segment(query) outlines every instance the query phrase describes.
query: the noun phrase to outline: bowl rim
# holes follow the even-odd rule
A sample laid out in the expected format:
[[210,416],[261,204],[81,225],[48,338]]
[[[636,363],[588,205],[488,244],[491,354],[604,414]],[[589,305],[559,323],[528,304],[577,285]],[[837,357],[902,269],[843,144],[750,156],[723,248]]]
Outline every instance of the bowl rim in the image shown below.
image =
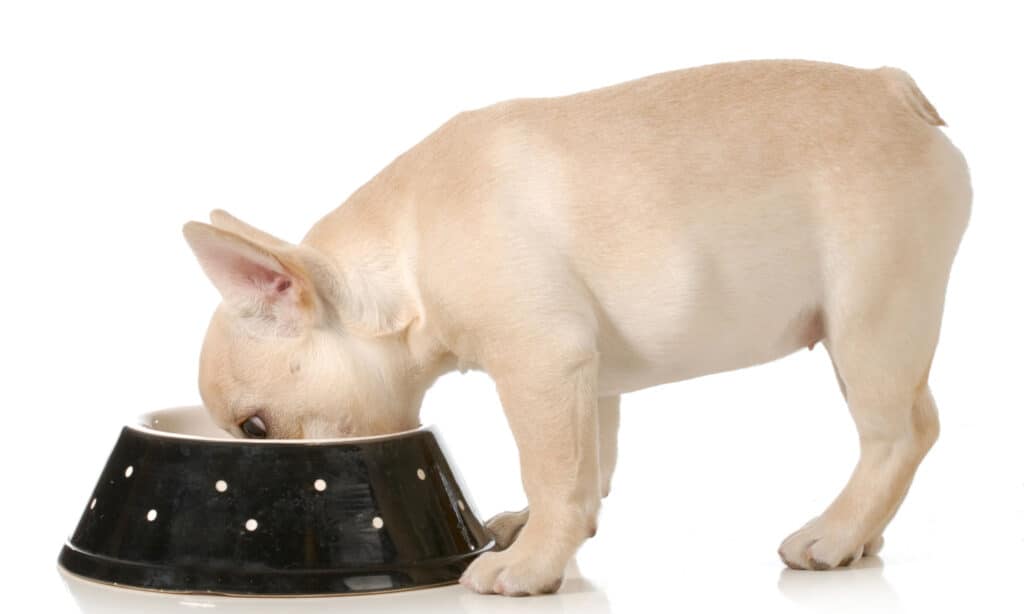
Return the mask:
[[188,414],[205,417],[210,424],[219,429],[210,419],[206,408],[200,405],[171,407],[147,412],[138,415],[135,420],[124,427],[150,436],[198,442],[245,445],[279,445],[304,446],[357,444],[376,441],[399,439],[426,432],[436,434],[436,428],[432,425],[420,425],[415,428],[388,434],[346,437],[297,439],[247,439],[233,437],[229,432],[224,431],[224,437],[218,437],[161,430],[150,425],[157,423],[162,416]]

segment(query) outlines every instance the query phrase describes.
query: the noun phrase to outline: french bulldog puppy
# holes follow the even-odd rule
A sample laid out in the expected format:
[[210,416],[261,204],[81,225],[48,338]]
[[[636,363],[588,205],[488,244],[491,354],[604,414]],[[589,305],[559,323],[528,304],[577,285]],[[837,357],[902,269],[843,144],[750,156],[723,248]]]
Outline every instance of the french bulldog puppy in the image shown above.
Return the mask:
[[186,223],[184,236],[224,299],[213,315],[201,354],[199,382],[202,399],[218,424],[240,437],[301,438],[377,434],[415,428],[423,394],[440,375],[454,369],[482,369],[493,378],[519,450],[528,511],[500,515],[490,525],[504,549],[479,556],[464,573],[461,583],[480,593],[523,595],[557,591],[568,560],[596,528],[600,501],[608,492],[615,463],[620,394],[646,387],[764,363],[821,342],[827,350],[859,433],[861,456],[846,487],[828,508],[783,541],[778,554],[793,569],[831,569],[878,551],[885,528],[904,499],[916,469],[940,431],[928,380],[950,268],[969,217],[971,190],[965,159],[939,128],[944,122],[907,74],[891,67],[869,70],[802,61],[753,61],[706,66],[662,74],[567,97],[515,100],[459,114],[389,165],[292,245],[218,210],[209,223]]

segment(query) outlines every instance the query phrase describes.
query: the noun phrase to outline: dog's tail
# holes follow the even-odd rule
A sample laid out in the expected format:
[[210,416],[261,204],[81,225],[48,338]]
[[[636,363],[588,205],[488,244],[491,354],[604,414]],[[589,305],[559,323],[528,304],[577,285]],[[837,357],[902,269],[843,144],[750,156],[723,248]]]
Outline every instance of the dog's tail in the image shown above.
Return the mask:
[[913,111],[932,126],[945,126],[946,124],[934,107],[917,86],[909,74],[900,69],[892,67],[883,67],[876,70],[887,82],[894,93]]

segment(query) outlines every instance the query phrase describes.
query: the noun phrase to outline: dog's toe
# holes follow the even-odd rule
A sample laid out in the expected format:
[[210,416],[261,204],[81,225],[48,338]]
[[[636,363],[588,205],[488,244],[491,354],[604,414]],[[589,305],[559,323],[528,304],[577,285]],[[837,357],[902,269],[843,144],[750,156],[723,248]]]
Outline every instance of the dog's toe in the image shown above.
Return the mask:
[[529,513],[528,508],[515,512],[505,512],[497,515],[486,522],[486,526],[494,538],[497,550],[503,550],[511,546],[528,519]]
[[506,551],[485,553],[476,559],[463,574],[460,583],[476,592],[486,594],[499,594],[509,596],[522,596],[543,594],[557,591],[561,584],[565,565],[559,566],[542,555],[523,551],[513,547]]
[[822,571],[848,566],[865,556],[876,555],[884,540],[880,537],[862,544],[848,538],[844,532],[831,530],[816,518],[782,542],[778,552],[781,559],[789,568]]

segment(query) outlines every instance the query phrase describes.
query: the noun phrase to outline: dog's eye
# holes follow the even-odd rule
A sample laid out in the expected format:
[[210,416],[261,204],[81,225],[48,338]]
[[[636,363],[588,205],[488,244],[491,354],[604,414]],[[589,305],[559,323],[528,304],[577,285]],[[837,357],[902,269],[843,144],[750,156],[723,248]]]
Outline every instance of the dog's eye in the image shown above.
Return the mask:
[[265,424],[259,416],[252,416],[244,421],[241,425],[242,430],[248,437],[260,439],[267,437],[267,429]]

